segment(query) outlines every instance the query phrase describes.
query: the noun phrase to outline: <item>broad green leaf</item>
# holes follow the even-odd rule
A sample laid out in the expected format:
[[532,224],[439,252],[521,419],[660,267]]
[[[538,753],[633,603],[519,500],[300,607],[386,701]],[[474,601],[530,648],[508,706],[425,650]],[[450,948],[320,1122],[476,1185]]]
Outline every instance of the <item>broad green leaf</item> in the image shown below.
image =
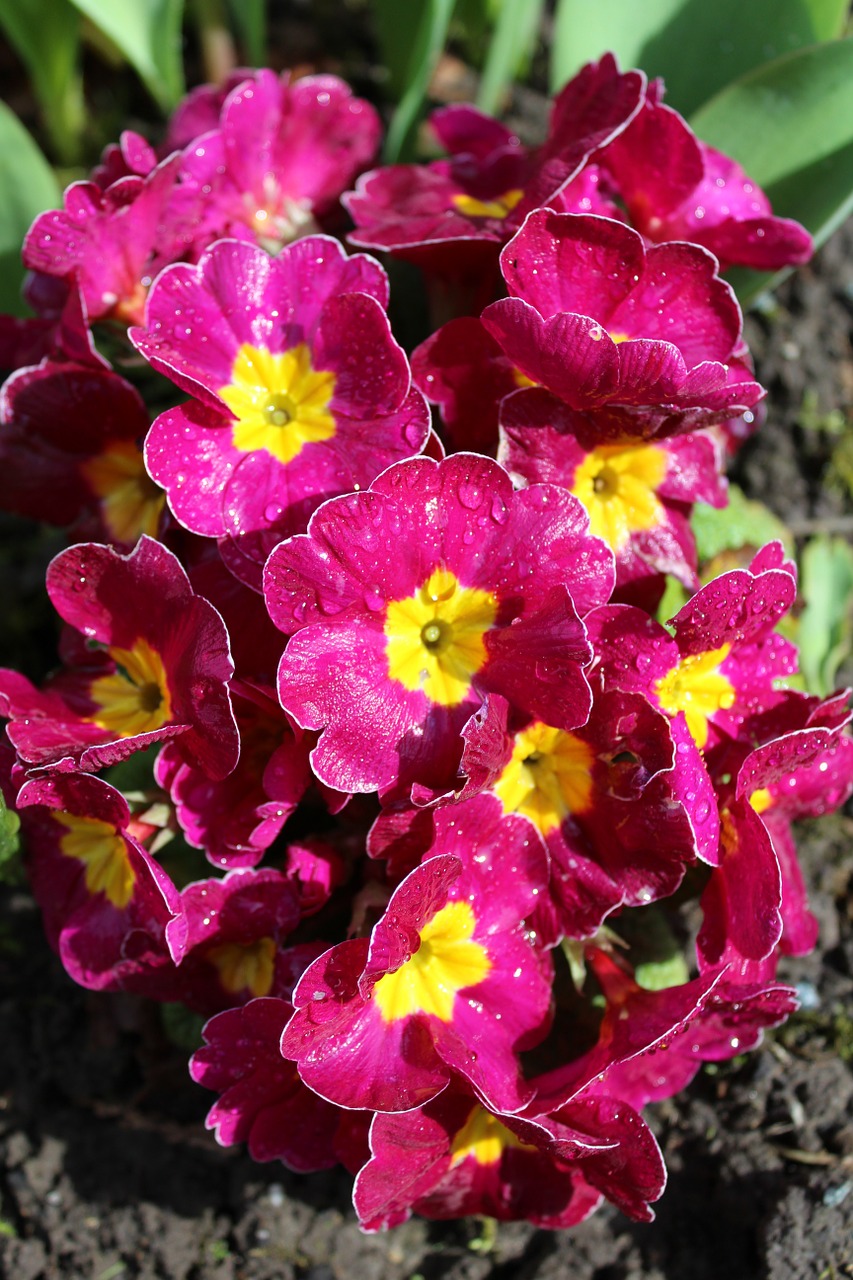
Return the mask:
[[[806,226],[819,246],[853,210],[853,38],[804,49],[759,69],[726,88],[691,118],[691,125],[705,141],[734,157],[768,194],[775,213],[796,219]],[[779,276],[737,271],[728,276],[743,302],[748,302],[760,292],[778,282]]]
[[166,113],[173,108],[184,92],[181,39],[184,0],[72,0],[77,9],[111,40],[136,70],[159,105]]
[[46,128],[62,163],[71,164],[77,161],[85,118],[80,67],[80,15],[69,0],[0,0],[0,25],[28,69]]
[[555,25],[552,83],[556,89],[586,61],[612,48],[624,67],[639,66],[651,76],[664,76],[668,102],[684,114],[690,113],[723,87],[750,70],[797,49],[840,34],[837,0],[740,0],[598,0],[559,0]]
[[844,538],[821,535],[810,540],[802,552],[800,591],[806,603],[798,619],[797,636],[801,668],[808,690],[825,696],[833,691],[838,668],[853,651],[853,549]]
[[430,78],[445,43],[448,28],[454,7],[454,0],[419,0],[409,6],[410,18],[406,23],[401,22],[398,0],[374,0],[375,18],[381,46],[391,73],[390,87],[399,97],[399,102],[386,138],[384,157],[386,163],[394,163],[406,157],[417,122],[423,109]]
[[229,0],[229,7],[236,27],[245,50],[247,63],[257,67],[267,65],[266,41],[267,29],[266,0]]
[[728,490],[729,502],[726,508],[718,509],[703,503],[696,503],[691,518],[691,526],[696,540],[699,563],[703,564],[726,552],[748,547],[759,547],[770,541],[780,540],[789,552],[792,546],[791,535],[787,528],[769,509],[759,502],[747,499],[739,487],[731,483]]
[[516,75],[520,66],[529,57],[539,30],[545,0],[528,0],[521,4],[505,0],[497,12],[495,27],[490,40],[477,97],[477,104],[483,112],[496,113],[507,89]]
[[23,239],[36,215],[61,203],[61,194],[53,172],[28,132],[4,103],[0,102],[0,310],[20,315],[27,312],[19,295],[24,272],[20,256]]

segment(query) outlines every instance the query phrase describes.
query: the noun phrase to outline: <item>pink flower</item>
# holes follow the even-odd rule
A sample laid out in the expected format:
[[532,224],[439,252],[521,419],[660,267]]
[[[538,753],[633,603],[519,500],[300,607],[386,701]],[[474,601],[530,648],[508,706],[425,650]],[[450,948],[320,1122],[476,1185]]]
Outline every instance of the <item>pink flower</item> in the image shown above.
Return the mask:
[[272,553],[265,569],[265,595],[272,620],[291,637],[279,668],[279,695],[283,706],[302,728],[324,730],[311,758],[316,775],[329,786],[349,792],[410,786],[413,781],[440,786],[453,779],[461,748],[460,730],[489,690],[504,694],[512,705],[565,728],[584,722],[590,703],[582,668],[590,655],[578,614],[609,598],[613,566],[606,547],[588,534],[578,503],[562,489],[539,485],[515,494],[505,472],[495,463],[475,455],[457,455],[439,464],[424,457],[395,465],[375,481],[368,492],[334,500],[316,511],[307,534],[282,543]]
[[370,937],[336,945],[306,970],[293,995],[296,1010],[282,1037],[282,1053],[297,1062],[301,1078],[320,1095],[344,1107],[388,1111],[407,1110],[441,1093],[454,1072],[464,1076],[493,1109],[518,1111],[532,1095],[521,1076],[516,1053],[538,1042],[547,1031],[550,1015],[550,962],[528,942],[523,923],[547,877],[544,849],[527,839],[526,823],[501,817],[500,806],[491,797],[479,797],[453,811],[443,810],[436,818],[436,840],[429,859],[403,879]]
[[156,537],[164,505],[164,494],[145,471],[141,443],[148,429],[148,416],[139,394],[127,381],[99,364],[45,360],[38,366],[17,370],[2,387],[0,398],[0,504],[4,509],[52,524],[72,526],[76,538],[104,538],[122,547],[132,547],[143,533]]
[[652,86],[640,112],[636,115],[625,131],[596,156],[627,208],[631,224],[649,240],[656,243],[684,240],[703,245],[718,257],[721,271],[735,264],[765,271],[809,260],[813,247],[810,235],[797,221],[773,216],[768,198],[735,161],[697,139],[679,113],[662,103],[660,87]]
[[134,825],[124,796],[100,779],[78,774],[61,774],[24,783],[15,804],[21,810],[28,850],[28,870],[33,892],[43,912],[47,935],[71,977],[83,987],[101,990],[131,990],[156,996],[173,968],[165,939],[166,926],[179,909],[179,895],[169,878],[134,837]]
[[379,264],[363,255],[347,258],[337,241],[317,236],[298,241],[272,260],[261,248],[232,241],[216,243],[195,268],[178,264],[162,274],[152,292],[146,314],[147,330],[134,330],[130,337],[152,365],[194,396],[194,400],[159,415],[145,444],[148,469],[165,489],[176,519],[198,534],[228,539],[237,556],[246,560],[241,575],[255,585],[268,552],[282,536],[304,528],[314,507],[330,496],[367,485],[386,465],[420,451],[428,437],[428,411],[420,394],[411,388],[408,361],[392,336],[384,310],[388,296],[387,278]]
[[385,1229],[404,1222],[413,1211],[429,1218],[442,1219],[480,1213],[501,1221],[524,1219],[546,1229],[564,1228],[581,1222],[607,1197],[632,1218],[648,1221],[652,1215],[648,1203],[662,1193],[664,1181],[663,1163],[651,1133],[631,1108],[608,1099],[587,1099],[565,1107],[557,1118],[524,1118],[495,1114],[456,1081],[436,1099],[402,1114],[376,1114],[370,1127],[371,1159],[357,1175],[353,1201],[364,1230]]
[[501,407],[501,442],[497,458],[512,475],[527,482],[561,483],[581,501],[589,514],[592,533],[606,541],[616,556],[617,590],[661,574],[673,574],[690,587],[697,588],[695,543],[689,521],[691,506],[699,500],[720,508],[726,504],[725,482],[722,478],[719,451],[710,435],[696,431],[672,438],[652,441],[629,436],[603,443],[592,421],[546,393],[533,388],[508,397]]
[[125,176],[103,190],[92,182],[74,182],[65,192],[63,210],[43,213],[36,219],[24,242],[24,265],[53,277],[78,282],[90,320],[113,319],[127,325],[141,321],[148,288],[160,268],[182,256],[186,245],[179,234],[163,231],[166,214],[176,180],[178,157],[173,155],[144,176]]
[[597,428],[612,439],[627,436],[660,436],[725,419],[754,405],[764,393],[755,383],[731,381],[727,362],[740,351],[741,315],[731,288],[717,276],[716,259],[695,245],[668,244],[645,250],[640,235],[610,218],[534,211],[500,257],[510,297],[493,303],[482,313],[481,322],[524,378],[547,389],[571,409],[592,415]]
[[[382,127],[375,109],[335,76],[321,74],[292,81],[288,72],[278,78],[272,71],[263,70],[233,78],[217,119],[213,118],[218,97],[205,86],[187,101],[178,121],[173,121],[171,136],[188,140],[181,162],[180,184],[172,216],[191,225],[196,242],[201,248],[224,236],[248,240],[275,252],[299,237],[316,232],[336,209],[340,195],[375,157]],[[210,131],[201,133],[198,126],[206,125]]]
[[224,623],[210,604],[194,594],[176,556],[154,540],[144,536],[127,557],[99,544],[79,544],[57,555],[47,570],[47,590],[57,611],[76,633],[67,637],[69,665],[40,692],[15,671],[0,671],[0,713],[12,719],[6,731],[22,760],[37,768],[92,771],[169,737],[181,742],[180,752],[214,776],[227,776],[237,761],[239,743],[227,686],[233,670]]
[[243,1006],[221,1012],[209,1020],[204,1029],[205,1045],[196,1051],[190,1061],[190,1075],[199,1084],[221,1095],[206,1117],[206,1128],[213,1130],[222,1147],[246,1141],[250,1155],[259,1163],[279,1159],[290,1169],[304,1173],[330,1168],[338,1162],[334,1144],[340,1113],[338,1109],[308,1089],[299,1078],[295,1065],[282,1058],[278,1043],[293,1009],[286,1000],[262,996]]
[[498,249],[512,236],[531,210],[548,204],[573,180],[591,154],[617,136],[639,109],[646,78],[639,72],[620,73],[614,57],[607,53],[599,62],[586,65],[555,99],[547,139],[541,148],[528,152],[508,129],[469,106],[453,106],[434,114],[431,123],[452,158],[424,166],[398,165],[373,171],[360,178],[355,191],[343,200],[357,227],[350,240],[361,247],[383,249],[421,264],[438,275],[474,278],[486,302],[494,287],[494,267]]

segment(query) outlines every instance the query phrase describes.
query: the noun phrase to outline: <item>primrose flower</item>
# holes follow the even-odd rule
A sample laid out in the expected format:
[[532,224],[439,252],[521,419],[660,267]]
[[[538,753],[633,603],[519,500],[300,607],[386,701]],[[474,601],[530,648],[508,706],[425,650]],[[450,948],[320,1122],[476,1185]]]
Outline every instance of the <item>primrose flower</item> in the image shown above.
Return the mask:
[[510,727],[505,700],[491,697],[483,713],[471,719],[464,731],[465,745],[460,768],[468,779],[460,794],[464,798],[486,787],[497,796],[505,814],[518,814],[529,821],[549,851],[549,893],[541,896],[532,920],[540,937],[551,946],[563,937],[578,938],[593,935],[607,916],[622,906],[639,906],[672,894],[698,852],[690,815],[693,775],[675,751],[666,717],[652,708],[645,697],[613,690],[596,696],[588,722],[570,733],[535,720]]
[[[477,797],[464,806],[438,813],[432,855],[400,883],[371,936],[336,945],[307,969],[292,996],[296,1011],[282,1038],[282,1053],[297,1061],[301,1078],[320,1095],[344,1107],[388,1111],[407,1110],[441,1093],[454,1073],[462,1075],[495,1110],[518,1111],[532,1095],[521,1076],[516,1053],[540,1041],[549,1027],[551,967],[547,953],[535,951],[522,923],[548,879],[545,853],[520,820],[503,818],[493,797]],[[510,877],[512,894],[502,890]]]
[[208,1113],[205,1123],[223,1147],[246,1141],[250,1155],[258,1162],[281,1160],[289,1169],[299,1172],[312,1172],[333,1167],[339,1159],[334,1143],[341,1111],[302,1084],[294,1064],[282,1058],[278,1048],[281,1035],[293,1011],[288,1001],[265,996],[215,1015],[204,1027],[204,1046],[196,1051],[190,1061],[190,1074],[195,1082],[222,1095]]
[[507,128],[469,106],[449,106],[431,116],[431,125],[452,158],[423,165],[396,165],[366,173],[343,201],[357,226],[349,239],[360,247],[382,249],[425,266],[437,275],[481,277],[486,280],[486,301],[494,290],[494,265],[498,250],[514,233],[531,210],[549,203],[578,173],[590,155],[618,135],[640,107],[646,79],[640,72],[621,73],[612,54],[605,54],[599,62],[587,64],[562,90],[554,101],[547,139],[541,148],[529,152]]
[[697,586],[695,541],[688,522],[692,504],[699,500],[720,508],[726,504],[725,482],[720,475],[721,462],[716,444],[709,434],[697,432],[662,440],[647,440],[630,436],[603,443],[592,421],[546,393],[533,388],[508,397],[501,407],[501,442],[497,458],[512,475],[529,483],[540,482],[563,484],[582,502],[590,518],[590,532],[606,541],[616,556],[617,590],[656,575],[671,573],[692,588]]
[[649,242],[686,241],[705,246],[719,259],[721,271],[735,264],[767,272],[808,260],[813,250],[812,239],[804,227],[790,219],[773,216],[768,198],[735,161],[696,138],[682,116],[662,102],[659,85],[651,85],[641,110],[618,137],[595,157],[627,209],[631,223]]
[[18,369],[0,389],[0,507],[54,525],[71,526],[77,538],[104,538],[120,546],[132,547],[143,533],[156,537],[166,496],[146,473],[141,446],[150,422],[141,397],[127,381],[100,365],[45,360],[36,367]]
[[271,867],[233,869],[222,878],[190,882],[180,894],[179,908],[165,932],[169,949],[177,969],[173,999],[179,999],[192,1008],[208,1014],[267,995],[289,1000],[296,979],[319,949],[286,947],[286,940],[301,920],[298,891],[292,881],[279,870]]
[[82,774],[60,774],[25,782],[15,801],[26,833],[29,880],[43,914],[47,937],[71,977],[83,987],[101,990],[127,989],[158,996],[162,979],[172,968],[165,940],[166,926],[179,909],[179,895],[166,874],[142,847],[125,798],[105,781]]
[[158,542],[144,536],[127,557],[99,544],[79,544],[57,555],[47,570],[47,591],[55,608],[75,632],[66,638],[69,666],[39,691],[22,676],[7,670],[0,672],[0,713],[12,719],[6,731],[23,762],[41,769],[95,771],[167,737],[179,740],[181,753],[214,776],[224,777],[236,764],[239,742],[227,688],[233,668],[224,623],[210,604],[194,594],[177,558]]
[[74,182],[65,192],[63,209],[39,214],[27,235],[23,252],[25,266],[53,277],[78,282],[89,320],[115,320],[125,325],[141,322],[148,288],[159,269],[183,255],[185,246],[179,234],[164,234],[164,221],[177,177],[178,155],[167,158],[145,176],[130,175],[103,189],[92,182]]
[[674,636],[643,612],[628,606],[608,606],[588,619],[601,675],[618,687],[644,693],[678,725],[682,724],[701,751],[712,749],[721,733],[734,737],[746,717],[773,704],[778,698],[774,680],[794,673],[797,653],[793,645],[772,630],[794,602],[796,587],[793,564],[786,560],[780,543],[771,543],[758,552],[748,568],[726,572],[699,590],[671,620]]
[[362,254],[347,258],[337,241],[315,235],[288,247],[274,260],[257,246],[221,240],[193,267],[178,264],[159,276],[146,312],[147,330],[133,330],[131,339],[151,364],[196,398],[159,416],[145,445],[148,471],[163,485],[176,518],[194,532],[231,541],[250,564],[245,571],[254,586],[269,550],[283,535],[304,529],[313,508],[332,495],[364,487],[389,464],[421,450],[429,431],[428,410],[420,394],[411,388],[408,360],[393,338],[384,310],[388,296],[387,278],[379,264]]
[[742,316],[731,288],[718,277],[716,259],[698,246],[681,243],[644,248],[641,236],[621,223],[597,216],[534,211],[501,254],[501,268],[510,296],[488,305],[480,320],[523,378],[548,390],[571,409],[591,415],[600,432],[612,438],[667,435],[730,418],[755,404],[764,393],[756,383],[741,381],[742,370],[730,371],[727,362],[740,353]]
[[515,493],[504,470],[488,459],[462,453],[439,463],[423,457],[398,464],[376,479],[368,492],[334,499],[315,512],[307,533],[277,546],[265,568],[265,593],[271,618],[282,631],[292,634],[279,667],[279,698],[300,727],[324,731],[310,759],[319,779],[345,793],[410,786],[412,782],[441,786],[453,779],[461,748],[460,731],[487,691],[503,693],[512,705],[562,727],[573,727],[587,719],[590,695],[581,668],[591,657],[579,616],[609,597],[613,579],[610,552],[589,535],[581,507],[565,490],[543,485]]
[[[701,954],[712,962],[733,946],[740,955],[763,960],[770,937],[784,954],[805,954],[815,945],[818,923],[807,907],[805,889],[791,830],[791,820],[817,815],[842,805],[853,790],[853,740],[843,732],[850,719],[847,691],[823,701],[788,690],[774,706],[747,719],[737,740],[724,740],[708,759],[718,789],[729,852],[702,898],[707,920],[700,936]],[[753,902],[767,885],[780,884],[781,901],[774,901],[763,918],[774,921],[771,935],[762,942],[753,919],[738,917],[737,906],[745,897],[744,867],[761,883],[752,892]],[[736,852],[745,846],[749,856]]]
[[371,1158],[355,1179],[354,1202],[363,1228],[370,1231],[401,1224],[413,1211],[434,1220],[481,1213],[502,1221],[525,1219],[541,1227],[555,1229],[580,1223],[607,1197],[632,1217],[642,1221],[652,1218],[648,1203],[662,1193],[664,1181],[662,1159],[650,1131],[630,1107],[603,1100],[586,1100],[565,1108],[559,1119],[547,1121],[494,1114],[455,1081],[446,1091],[423,1106],[400,1114],[376,1114],[370,1129]]
[[[208,131],[194,136],[183,153],[174,215],[177,220],[188,219],[200,247],[225,236],[249,240],[273,252],[303,236],[317,232],[337,208],[340,195],[375,157],[382,127],[374,107],[353,95],[348,85],[333,75],[318,75],[292,80],[287,72],[279,78],[270,70],[245,73],[223,98],[218,118]],[[183,135],[212,115],[213,101],[196,97],[191,118],[185,109],[178,124]]]

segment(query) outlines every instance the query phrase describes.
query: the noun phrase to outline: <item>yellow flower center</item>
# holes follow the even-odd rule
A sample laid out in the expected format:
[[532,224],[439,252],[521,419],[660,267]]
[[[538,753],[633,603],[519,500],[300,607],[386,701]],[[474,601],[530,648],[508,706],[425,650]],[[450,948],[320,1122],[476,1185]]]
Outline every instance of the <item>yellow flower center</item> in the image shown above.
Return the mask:
[[664,520],[664,510],[655,493],[666,475],[667,456],[664,450],[652,445],[617,445],[600,446],[592,451],[576,470],[571,491],[584,505],[589,515],[591,534],[604,539],[617,553],[627,545],[633,532],[654,528]]
[[471,940],[477,922],[470,904],[461,901],[447,904],[420,930],[420,947],[399,969],[382,977],[372,991],[383,1019],[391,1023],[419,1012],[433,1015],[445,1022],[452,1020],[454,1003],[457,991],[477,986],[485,979],[492,967],[488,954],[480,944]]
[[121,910],[126,907],[133,893],[135,876],[129,861],[125,842],[113,825],[98,819],[77,817],[54,810],[51,816],[66,829],[67,833],[60,839],[60,849],[63,854],[85,864],[85,885],[90,894],[104,893],[112,905]]
[[531,820],[543,835],[559,827],[568,814],[583,814],[591,807],[593,781],[591,772],[595,757],[591,747],[576,735],[536,722],[516,735],[512,756],[493,787],[506,813],[519,813]]
[[101,501],[104,522],[114,540],[130,545],[135,544],[143,533],[156,538],[161,513],[165,502],[165,494],[148,475],[145,469],[142,453],[133,441],[117,441],[105,452],[93,457],[82,465],[81,473],[93,492]]
[[516,207],[523,197],[524,193],[522,189],[511,189],[494,199],[487,201],[482,201],[463,193],[452,195],[452,201],[456,209],[466,217],[494,218],[503,219]]
[[333,437],[336,430],[335,420],[329,408],[335,389],[335,377],[332,372],[313,370],[309,348],[302,343],[281,354],[273,354],[263,348],[244,343],[240,347],[234,362],[230,383],[219,389],[218,394],[236,419],[232,429],[234,447],[246,453],[265,451],[284,465],[297,457],[307,444],[325,441]]
[[250,944],[222,943],[210,949],[208,957],[218,971],[220,982],[227,993],[235,995],[247,989],[255,998],[267,995],[273,984],[276,947],[274,938],[264,937]]
[[95,679],[90,687],[90,695],[99,710],[88,717],[88,721],[123,737],[129,737],[159,729],[172,719],[171,700],[164,666],[159,654],[143,639],[139,639],[131,651],[112,646],[107,651],[119,669],[115,673]]
[[532,1145],[522,1141],[494,1115],[477,1104],[472,1110],[464,1125],[456,1134],[451,1147],[451,1168],[471,1157],[479,1164],[485,1166],[497,1164],[506,1148],[536,1149]]
[[680,711],[684,712],[688,728],[700,750],[706,745],[709,732],[708,720],[719,710],[727,710],[734,705],[736,694],[731,682],[718,669],[729,654],[731,646],[726,644],[717,649],[685,657],[656,683],[655,690],[662,709],[670,716],[676,716]]
[[475,588],[462,587],[453,573],[438,567],[412,596],[388,603],[384,628],[389,675],[411,691],[421,689],[431,701],[444,706],[458,706],[468,695],[472,679],[487,661],[484,635],[494,624],[498,606],[492,593]]

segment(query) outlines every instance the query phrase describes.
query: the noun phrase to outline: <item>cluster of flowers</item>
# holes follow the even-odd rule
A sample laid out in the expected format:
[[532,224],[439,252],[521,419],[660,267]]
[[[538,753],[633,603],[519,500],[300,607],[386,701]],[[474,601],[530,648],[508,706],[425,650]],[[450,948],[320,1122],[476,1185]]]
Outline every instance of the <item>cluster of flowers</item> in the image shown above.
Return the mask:
[[[823,701],[785,687],[797,654],[776,627],[795,600],[795,570],[778,543],[700,588],[688,516],[695,501],[725,505],[724,457],[752,427],[763,391],[753,378],[736,299],[718,272],[732,263],[764,268],[805,260],[811,245],[732,161],[699,142],[655,86],[607,56],[583,69],[555,100],[547,140],[535,150],[469,106],[446,107],[431,119],[449,159],[368,171],[381,132],[375,111],[332,76],[290,81],[263,70],[193,92],[174,115],[161,155],[130,133],[29,232],[24,251],[36,319],[4,322],[0,504],[70,529],[71,545],[51,562],[46,589],[63,622],[60,669],[39,688],[14,671],[0,671],[0,710],[9,721],[5,786],[24,823],[29,873],[51,942],[77,983],[182,1003],[209,1017],[191,1074],[220,1095],[207,1118],[219,1139],[304,1172],[342,1162],[356,1173],[354,1204],[367,1230],[396,1225],[413,1211],[440,1218],[476,1212],[557,1227],[579,1222],[605,1197],[636,1219],[650,1219],[666,1173],[640,1108],[685,1086],[702,1064],[750,1048],[796,1004],[775,976],[779,954],[805,952],[815,940],[789,824],[839,804],[853,788],[853,753],[843,695]],[[344,207],[355,224],[350,243],[408,258],[422,268],[440,324],[408,360],[389,328],[387,275],[375,258],[343,248]],[[637,981],[662,935],[695,957],[671,986]],[[121,794],[116,766],[156,743],[151,790]],[[694,594],[667,627],[653,617],[668,573]],[[181,873],[177,846],[205,851],[207,874]]]

